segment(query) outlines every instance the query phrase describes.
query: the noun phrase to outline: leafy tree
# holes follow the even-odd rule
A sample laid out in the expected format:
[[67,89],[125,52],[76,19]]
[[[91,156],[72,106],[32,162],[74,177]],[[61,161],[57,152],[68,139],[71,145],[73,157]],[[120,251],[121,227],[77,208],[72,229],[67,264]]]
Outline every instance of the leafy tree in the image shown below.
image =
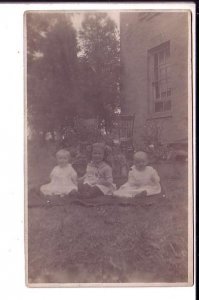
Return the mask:
[[120,62],[119,35],[117,27],[114,21],[110,19],[106,13],[87,13],[82,23],[82,28],[79,34],[79,41],[81,50],[79,55],[80,57],[80,72],[81,82],[80,84],[85,105],[84,113],[88,111],[98,117],[99,117],[100,121],[105,123],[106,130],[109,131],[111,127],[111,121],[115,107],[118,106],[119,101],[120,73]]
[[76,113],[76,109],[79,98],[79,93],[76,82],[78,62],[77,57],[77,45],[76,32],[72,25],[70,15],[53,13],[28,13],[26,18],[27,24],[27,74],[28,78],[27,83],[28,121],[30,126],[36,130],[45,132],[49,131],[53,131],[62,127],[66,118],[71,119]]

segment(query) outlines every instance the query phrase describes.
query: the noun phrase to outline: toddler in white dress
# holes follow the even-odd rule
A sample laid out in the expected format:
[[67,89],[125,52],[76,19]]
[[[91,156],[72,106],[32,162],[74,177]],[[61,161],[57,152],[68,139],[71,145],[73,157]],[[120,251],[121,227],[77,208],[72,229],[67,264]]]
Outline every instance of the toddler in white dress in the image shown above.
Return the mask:
[[40,191],[45,195],[59,195],[61,196],[71,194],[77,191],[77,174],[70,163],[69,164],[70,158],[70,154],[67,150],[63,149],[60,149],[56,154],[57,161],[58,165],[54,167],[50,175],[50,179],[51,179],[50,183],[41,186]]
[[114,193],[115,196],[122,197],[130,198],[139,196],[144,195],[148,196],[151,195],[159,194],[161,192],[160,179],[157,172],[153,167],[149,166],[148,165],[148,161],[147,154],[144,152],[140,151],[135,153],[134,158],[134,164],[129,172],[128,181],[123,185],[116,191]]

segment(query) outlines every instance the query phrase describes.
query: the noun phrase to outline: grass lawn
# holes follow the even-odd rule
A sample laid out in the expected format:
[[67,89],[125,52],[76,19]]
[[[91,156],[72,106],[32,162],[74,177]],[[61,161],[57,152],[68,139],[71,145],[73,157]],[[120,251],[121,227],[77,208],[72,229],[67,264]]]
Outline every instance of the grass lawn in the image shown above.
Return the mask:
[[[60,201],[55,201],[49,205],[35,195],[29,196],[28,202],[30,206],[28,210],[28,275],[30,283],[62,283],[79,282],[84,283],[107,282],[111,283],[124,282],[169,282],[187,282],[187,264],[188,260],[187,241],[187,163],[174,163],[163,163],[153,166],[158,170],[166,197],[155,197],[143,198],[138,201],[131,200],[130,204],[122,205],[123,201],[105,197],[97,198],[94,206],[83,206],[70,199],[66,198]],[[28,166],[28,180],[29,188],[36,187],[48,181],[49,174],[55,162],[52,152],[45,149],[38,151],[29,149]]]

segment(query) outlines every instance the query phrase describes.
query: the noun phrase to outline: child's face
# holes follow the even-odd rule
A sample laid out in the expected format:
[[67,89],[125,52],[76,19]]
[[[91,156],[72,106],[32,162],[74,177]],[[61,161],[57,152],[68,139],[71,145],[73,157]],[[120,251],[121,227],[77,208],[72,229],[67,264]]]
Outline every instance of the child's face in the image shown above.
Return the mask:
[[104,155],[104,151],[101,149],[96,149],[98,148],[94,149],[93,148],[92,156],[92,160],[97,163],[101,162],[102,160],[103,162]]
[[134,160],[134,164],[137,170],[144,170],[147,165],[147,159],[145,158],[136,158],[135,156]]
[[59,166],[62,167],[66,166],[69,162],[69,156],[66,154],[58,154],[57,157],[57,161]]

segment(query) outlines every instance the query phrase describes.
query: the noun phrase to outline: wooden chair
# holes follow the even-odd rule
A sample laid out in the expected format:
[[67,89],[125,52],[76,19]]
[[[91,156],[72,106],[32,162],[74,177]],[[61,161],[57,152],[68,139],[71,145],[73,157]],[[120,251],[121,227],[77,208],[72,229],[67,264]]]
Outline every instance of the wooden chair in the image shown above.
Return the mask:
[[113,127],[115,134],[117,137],[121,145],[122,150],[127,154],[127,152],[133,150],[133,134],[135,118],[135,114],[131,115],[125,115],[121,114],[121,115],[116,116],[113,123]]

